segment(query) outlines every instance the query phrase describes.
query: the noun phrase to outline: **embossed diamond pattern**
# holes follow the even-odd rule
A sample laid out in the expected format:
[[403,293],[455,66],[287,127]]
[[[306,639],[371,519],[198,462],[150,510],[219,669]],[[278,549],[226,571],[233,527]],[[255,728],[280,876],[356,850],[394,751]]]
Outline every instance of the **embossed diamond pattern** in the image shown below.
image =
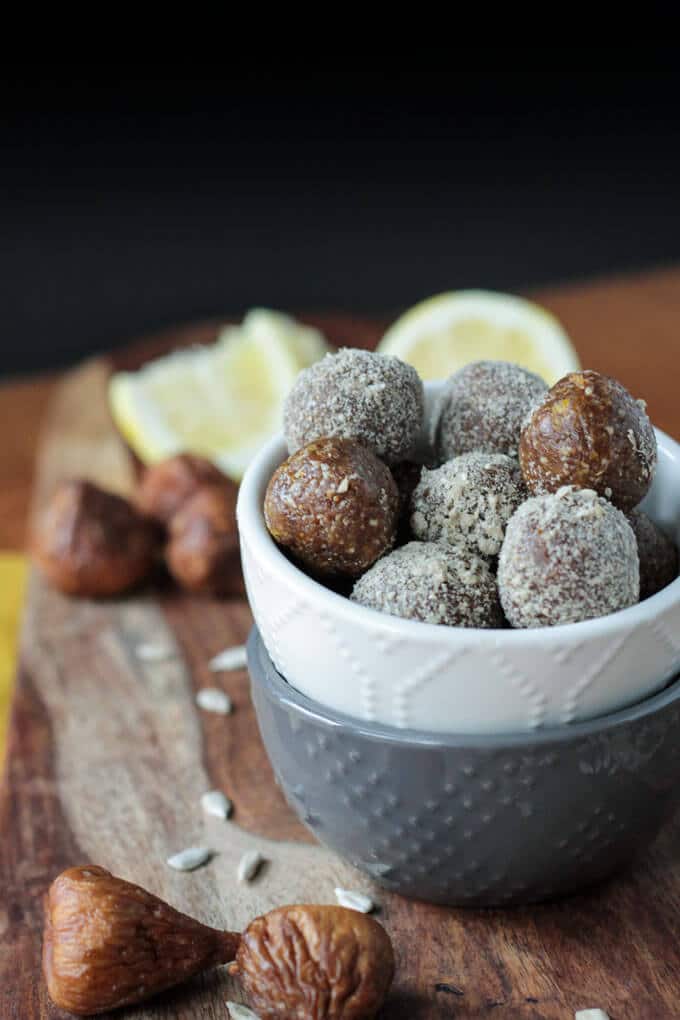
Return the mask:
[[680,711],[674,707],[651,719],[569,742],[492,750],[419,746],[381,741],[342,725],[329,726],[276,704],[255,682],[253,693],[263,735],[282,787],[294,809],[320,839],[384,885],[405,894],[446,902],[490,904],[539,899],[601,877],[646,841],[678,797],[677,729]]
[[503,720],[503,731],[527,731],[593,716],[634,702],[660,688],[666,680],[680,669],[680,606],[670,607],[662,618],[651,615],[630,631],[606,631],[581,641],[556,642],[548,629],[533,636],[530,653],[524,644],[503,633],[483,643],[459,630],[455,635],[434,635],[430,632],[406,639],[395,631],[395,619],[368,613],[359,624],[356,617],[322,610],[312,597],[291,596],[290,586],[243,545],[243,562],[250,601],[267,648],[278,668],[299,691],[332,708],[363,719],[417,729],[481,733],[499,729],[493,713]]

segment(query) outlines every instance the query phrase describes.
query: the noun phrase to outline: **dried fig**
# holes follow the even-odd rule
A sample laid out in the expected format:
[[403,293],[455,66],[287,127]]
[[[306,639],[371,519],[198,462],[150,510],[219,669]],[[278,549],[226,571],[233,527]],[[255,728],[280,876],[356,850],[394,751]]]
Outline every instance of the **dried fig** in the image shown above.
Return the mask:
[[238,572],[238,536],[236,522],[236,486],[205,485],[186,501],[170,521],[166,560],[169,570],[180,585],[190,591],[207,594],[227,595],[234,585],[234,574]]
[[151,572],[158,551],[159,537],[156,525],[137,511],[127,500],[83,480],[67,480],[58,485],[40,519],[32,540],[33,554],[39,566],[53,585],[67,594],[96,597],[117,595],[139,583]]
[[137,501],[141,510],[166,525],[188,499],[193,496],[203,485],[223,485],[236,491],[236,485],[228,478],[210,461],[196,454],[183,453],[164,460],[148,468],[143,475],[138,492]]
[[356,911],[334,906],[299,905],[279,908],[251,922],[243,936],[231,972],[239,977],[255,1010],[263,1020],[356,1020],[373,1017],[383,1004],[394,974],[394,957],[391,942],[385,930],[373,919]]
[[135,885],[113,876],[102,867],[89,866],[72,868],[64,872],[52,883],[46,898],[46,915],[43,946],[43,969],[50,996],[56,1005],[77,1015],[92,1015],[144,1000],[208,968],[233,960],[239,943],[239,935],[209,928],[177,911],[163,901]]

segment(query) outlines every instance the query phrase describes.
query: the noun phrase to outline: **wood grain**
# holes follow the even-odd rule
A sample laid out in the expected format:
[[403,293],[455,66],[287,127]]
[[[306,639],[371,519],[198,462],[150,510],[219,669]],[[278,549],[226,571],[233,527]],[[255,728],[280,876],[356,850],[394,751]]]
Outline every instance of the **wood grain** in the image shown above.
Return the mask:
[[31,496],[36,454],[43,418],[50,398],[57,384],[56,376],[0,384],[0,412],[5,423],[0,463],[0,550],[23,550],[26,537],[26,525]]
[[[4,875],[9,904],[0,960],[0,1001],[3,1017],[59,1016],[47,1000],[38,974],[40,911],[36,897],[67,862],[95,862],[140,884],[206,922],[239,930],[253,917],[285,901],[334,900],[333,887],[357,882],[346,865],[315,844],[291,814],[277,789],[259,739],[244,671],[224,679],[207,670],[208,659],[223,647],[244,642],[252,621],[245,601],[212,603],[156,588],[123,600],[75,601],[52,590],[35,571],[30,578],[20,650],[20,679],[10,731],[7,783],[3,786],[0,813],[9,832],[9,795],[22,780],[22,753],[16,742],[35,735],[41,747],[40,790],[46,797],[47,824],[59,830],[59,840],[38,850],[32,838],[30,816],[17,823],[28,842],[23,851],[34,869],[27,888],[21,870]],[[125,493],[134,485],[134,465],[109,421],[105,396],[110,363],[95,360],[67,377],[54,393],[37,462],[35,501],[36,511],[58,478],[77,472]],[[238,995],[223,969],[172,1011],[178,1017],[224,1015],[220,1002]],[[171,871],[165,858],[188,845],[207,845],[216,852],[211,865],[190,876]],[[229,718],[198,712],[194,700],[195,688],[225,683],[236,709]],[[200,813],[200,795],[210,788],[223,788],[237,805],[233,822],[219,822]],[[240,856],[254,848],[267,860],[257,883],[243,887],[235,877]],[[31,898],[30,938],[11,922],[13,909],[20,909],[28,894]],[[145,642],[167,649],[162,662],[144,662],[135,652]],[[24,956],[31,992],[15,988],[16,954]],[[158,1017],[156,1008],[131,1012],[138,1017]],[[256,833],[254,823],[265,811],[264,823]],[[21,716],[24,703],[37,718]]]
[[[304,899],[332,902],[335,883],[368,890],[370,884],[312,841],[289,810],[275,784],[258,735],[245,673],[211,674],[207,664],[214,652],[243,640],[251,623],[247,605],[240,598],[221,603],[188,598],[162,583],[124,601],[76,602],[51,592],[35,574],[30,580],[5,780],[0,793],[0,1017],[15,1020],[63,1016],[48,1001],[39,975],[41,896],[55,874],[68,865],[93,861],[145,886],[208,923],[236,927],[273,904]],[[668,1020],[680,1014],[680,824],[675,821],[633,872],[587,895],[531,910],[475,912],[431,907],[374,891],[397,951],[398,975],[383,1020],[498,1020],[560,1020],[589,1005],[605,1008],[615,1020]],[[673,401],[680,304],[680,273],[634,281],[552,293],[546,298],[572,331],[585,363],[611,371],[648,399],[653,417],[672,432],[680,433],[680,411]],[[103,391],[110,365],[98,359],[56,386],[38,458],[35,497],[39,503],[57,476],[76,468],[123,490],[132,485],[134,469],[107,418]],[[226,1017],[224,1000],[236,993],[222,970],[124,1015],[139,1018]],[[177,875],[164,865],[166,855],[191,843],[207,843],[218,852],[209,866],[190,875]],[[213,335],[214,323],[165,335],[117,359],[134,366],[146,354]],[[231,693],[236,712],[226,719],[196,710],[194,690],[216,684]],[[199,794],[212,787],[223,789],[237,805],[233,820],[226,824],[201,816]],[[321,322],[334,341],[369,344],[377,338],[374,324],[335,319]],[[256,845],[270,861],[258,882],[244,888],[235,881],[235,865],[242,850]],[[141,642],[162,643],[169,651],[164,662],[144,663],[135,652]],[[18,532],[11,522],[2,539]]]

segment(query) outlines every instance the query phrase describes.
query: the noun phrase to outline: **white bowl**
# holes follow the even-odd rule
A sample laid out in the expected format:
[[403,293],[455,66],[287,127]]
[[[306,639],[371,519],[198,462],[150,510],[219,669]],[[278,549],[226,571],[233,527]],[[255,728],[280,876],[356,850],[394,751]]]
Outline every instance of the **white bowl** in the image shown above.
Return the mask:
[[[287,559],[268,534],[263,517],[263,500],[269,478],[287,454],[282,436],[270,441],[252,461],[241,484],[237,510],[245,581],[252,611],[268,652],[280,673],[300,692],[330,708],[367,721],[428,731],[467,734],[516,733],[592,718],[633,703],[659,690],[680,668],[680,578],[646,601],[603,618],[554,627],[525,630],[491,630],[447,627],[406,620],[357,605],[310,578]],[[680,446],[658,429],[659,464],[654,484],[642,507],[680,543]],[[427,386],[430,409],[437,387]]]

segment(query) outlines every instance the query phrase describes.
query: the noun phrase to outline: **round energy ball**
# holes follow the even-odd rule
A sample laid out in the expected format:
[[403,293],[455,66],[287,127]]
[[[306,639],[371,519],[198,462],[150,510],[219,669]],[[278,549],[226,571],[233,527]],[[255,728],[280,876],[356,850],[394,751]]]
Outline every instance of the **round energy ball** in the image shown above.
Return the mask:
[[400,501],[399,522],[396,544],[400,545],[404,544],[412,538],[410,523],[412,495],[420,480],[423,469],[422,465],[410,460],[405,460],[391,466],[391,472],[396,483]]
[[522,431],[519,450],[520,465],[529,490],[534,494],[555,492],[566,484],[594,490],[625,511],[634,507],[644,498],[653,480],[657,458],[656,437],[642,401],[637,401],[618,381],[594,371],[569,373],[556,383],[533,410]]
[[640,600],[644,600],[661,590],[677,578],[679,566],[677,548],[671,539],[643,512],[635,508],[626,515],[636,537],[640,567]]
[[399,462],[391,467],[391,472],[394,478],[399,494],[401,511],[408,513],[410,509],[413,493],[419,483],[424,469],[422,465],[410,460],[405,460]]
[[335,436],[353,439],[361,442],[387,463],[394,463],[409,456],[415,445],[423,423],[424,407],[423,385],[415,369],[394,357],[348,348],[326,356],[300,373],[284,404],[284,432],[290,453],[321,437]]
[[571,623],[607,615],[637,602],[639,593],[639,566],[635,535],[624,514],[592,490],[577,489],[567,486],[556,493],[530,498],[520,506],[508,523],[498,565],[498,582],[501,604],[512,627],[525,628]]
[[411,529],[417,538],[427,541],[442,541],[467,547],[471,552],[489,557],[496,556],[500,551],[508,519],[528,496],[518,464],[515,460],[503,454],[491,454],[474,452],[457,456],[435,470],[424,469],[412,497]]
[[548,388],[543,379],[515,364],[501,361],[478,361],[466,365],[447,380],[439,397],[434,414],[431,439],[437,458],[440,463],[467,452],[502,453],[516,458],[522,423],[533,406]]
[[495,580],[485,560],[473,554],[466,548],[434,543],[414,541],[392,552],[381,559],[356,582],[351,596],[352,600],[365,606],[393,615],[425,622],[463,627],[500,628],[504,623]]
[[399,514],[399,496],[395,482],[388,468],[370,449],[351,439],[329,437],[320,439],[303,447],[281,464],[270,480],[265,495],[264,510],[266,523],[272,537],[313,573],[322,576],[359,576],[393,545]]

